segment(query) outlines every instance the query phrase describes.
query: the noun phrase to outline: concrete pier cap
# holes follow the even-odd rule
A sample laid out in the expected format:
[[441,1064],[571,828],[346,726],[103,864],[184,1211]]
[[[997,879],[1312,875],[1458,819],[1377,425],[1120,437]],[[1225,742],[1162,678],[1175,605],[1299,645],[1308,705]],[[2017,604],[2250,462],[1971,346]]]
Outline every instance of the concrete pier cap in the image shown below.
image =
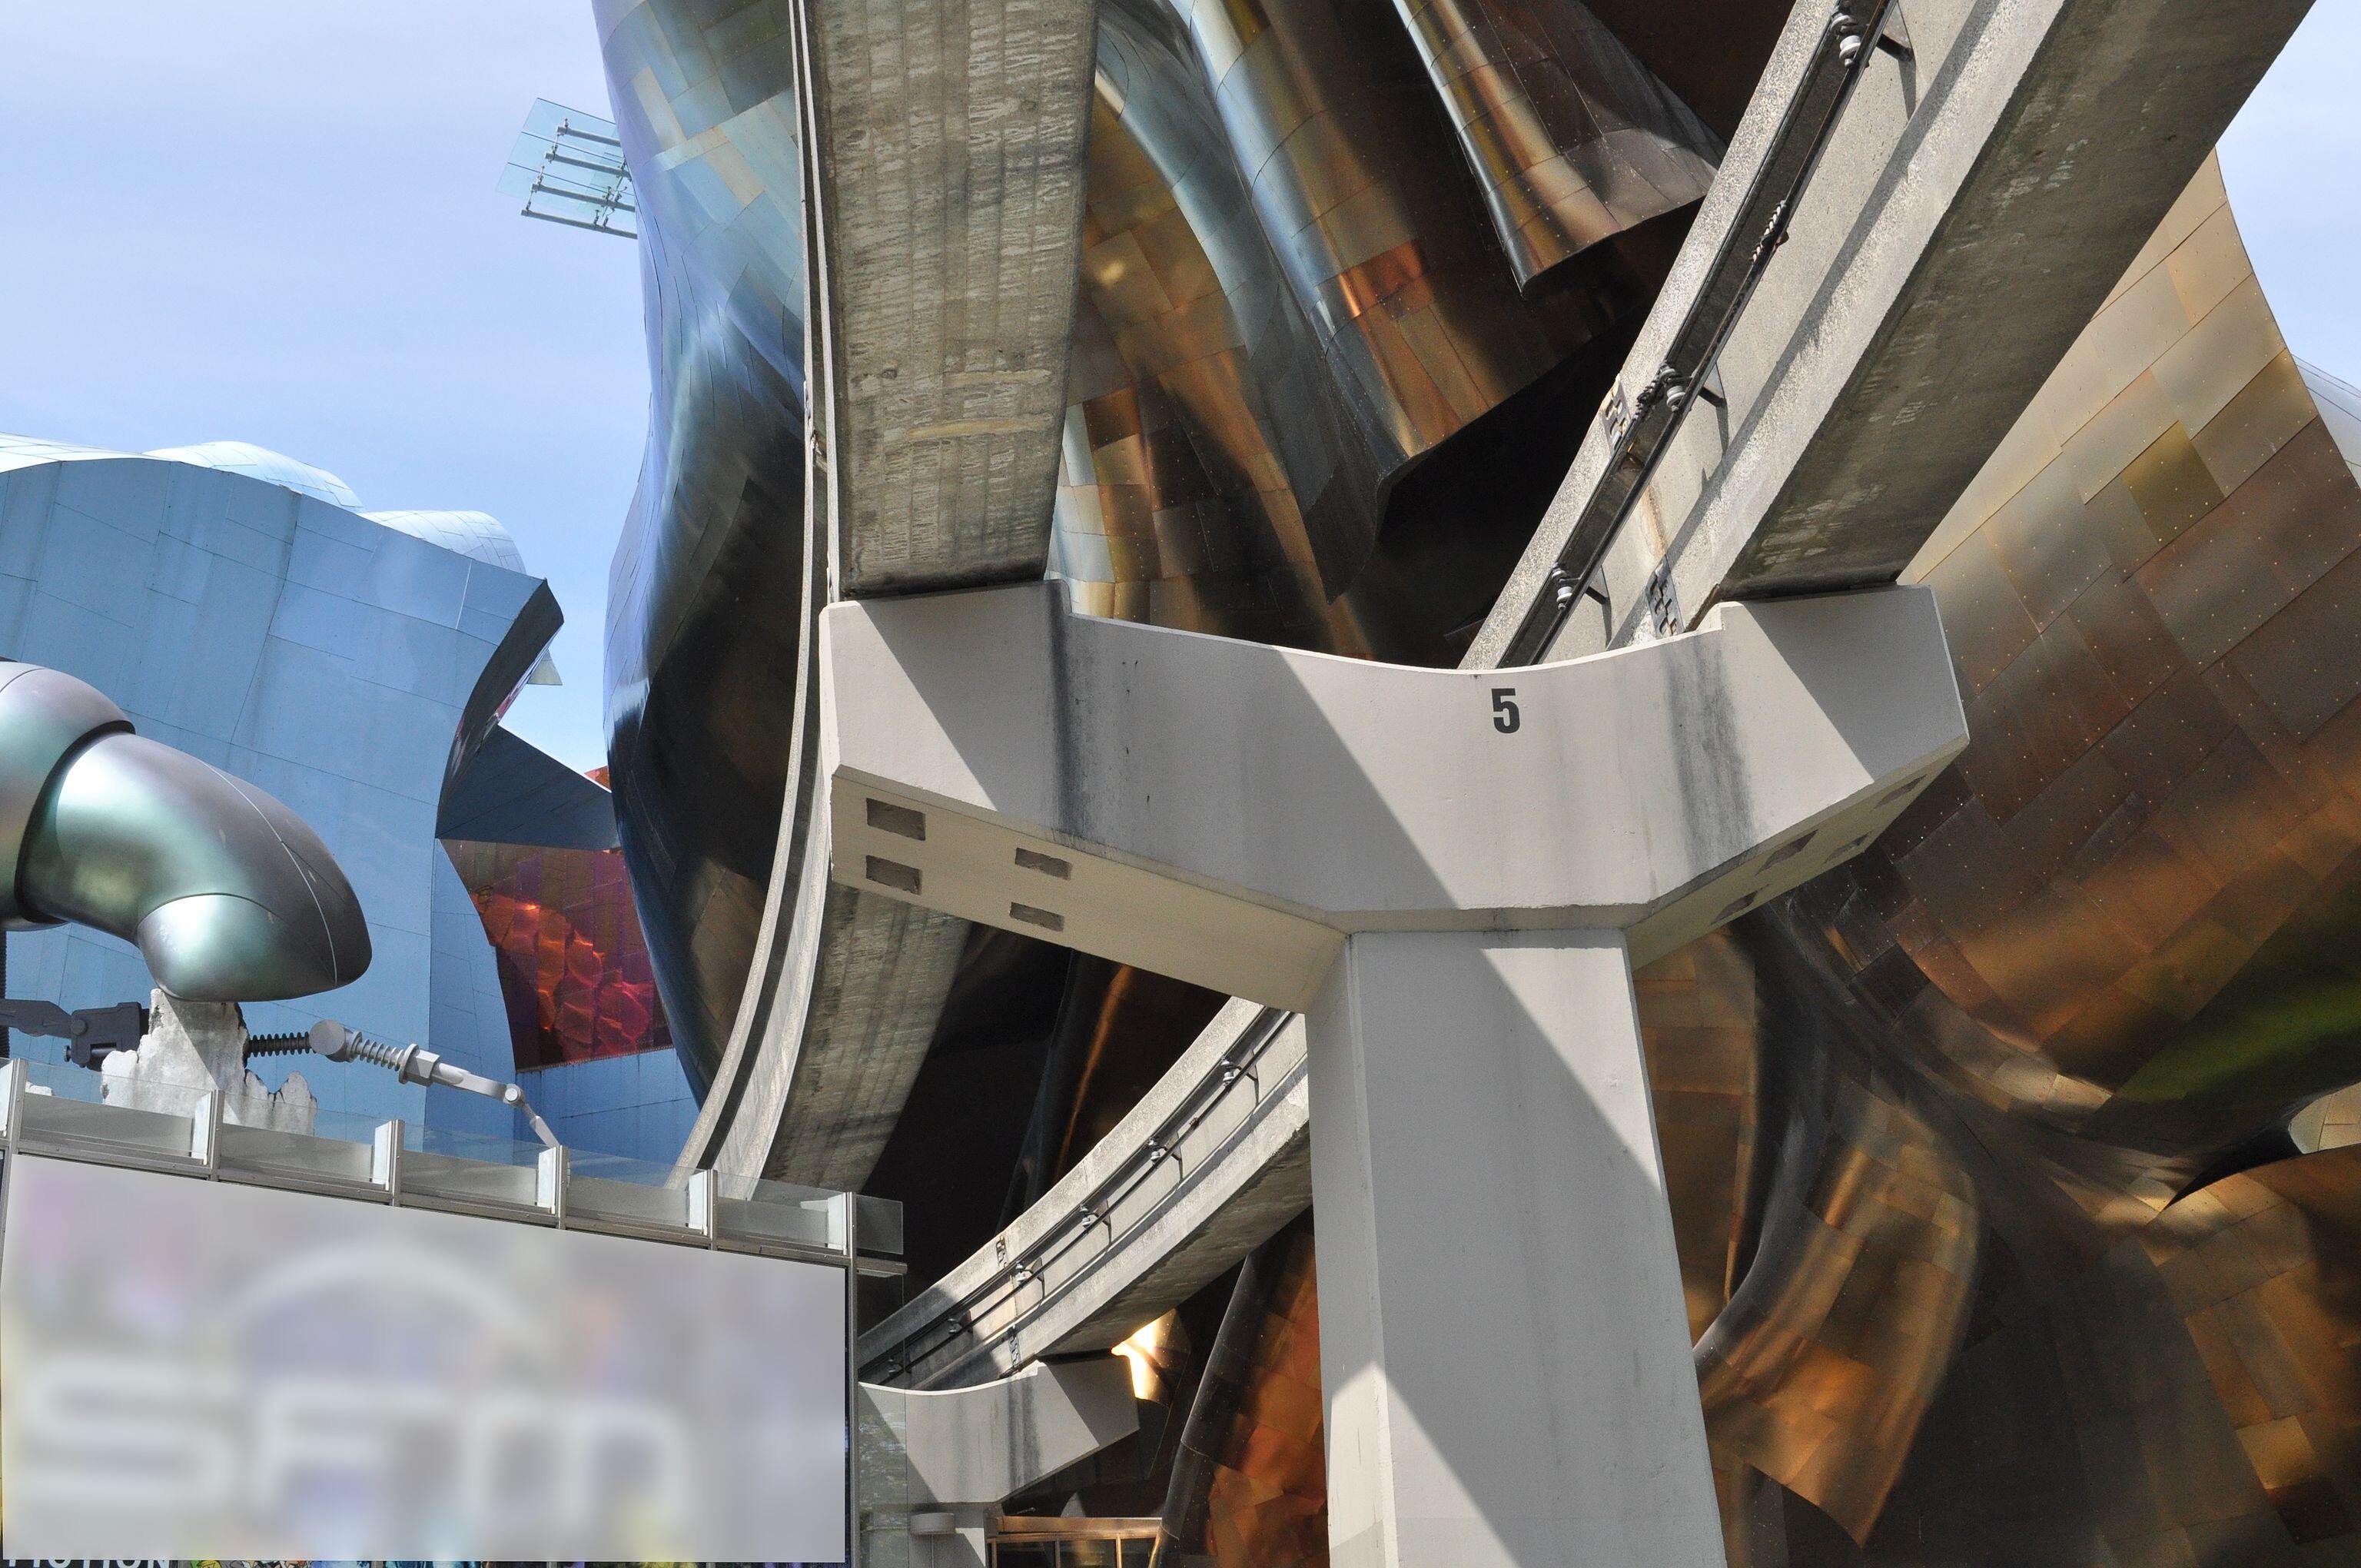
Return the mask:
[[1401,668],[1079,616],[1054,584],[832,606],[822,618],[822,721],[835,877],[852,885],[1305,1013],[1331,1559],[1340,1568],[1707,1568],[1723,1554],[1631,970],[1861,850],[1964,748],[1966,721],[1933,596],[1914,587],[1719,607],[1691,633],[1565,663],[1499,672]]
[[1863,849],[1965,745],[1966,723],[1932,594],[1915,587],[1717,608],[1689,634],[1556,664],[1491,672],[1386,665],[1071,614],[1057,584],[833,605],[822,623],[834,876],[848,883],[1293,1010],[1310,1004],[1347,935],[1405,930],[1624,930],[1636,962],[1666,952]]

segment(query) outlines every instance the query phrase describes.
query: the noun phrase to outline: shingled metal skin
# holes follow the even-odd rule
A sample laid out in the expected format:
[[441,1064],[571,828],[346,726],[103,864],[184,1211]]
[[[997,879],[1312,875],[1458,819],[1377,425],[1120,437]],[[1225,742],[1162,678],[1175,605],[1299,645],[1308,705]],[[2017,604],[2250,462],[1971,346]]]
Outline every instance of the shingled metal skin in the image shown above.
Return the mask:
[[642,256],[653,382],[648,448],[610,576],[606,674],[609,753],[619,824],[650,951],[693,1084],[709,1080],[731,1025],[760,927],[786,789],[807,544],[805,511],[805,243],[789,5],[766,3],[739,14],[742,33],[730,45],[695,6],[653,3],[598,7],[613,102],[642,208]]
[[[1942,599],[1976,742],[1865,860],[1638,977],[1732,1559],[1746,1563],[2327,1562],[2361,1548],[2361,1290],[2352,1273],[2356,1159],[2336,1147],[2295,1156],[2287,1122],[2354,1078],[2356,931],[2361,917],[2361,488],[2262,302],[2210,170],[2174,214],[1914,568]],[[1499,246],[1529,192],[1498,179],[1423,7],[1349,49],[1319,0],[1229,6],[1109,0],[1100,19],[1080,278],[1051,562],[1086,609],[1167,624],[1387,655],[1384,591],[1367,573],[1390,494],[1429,455],[1603,333],[1612,309],[1548,289],[1567,269]],[[659,419],[633,532],[618,560],[614,696],[619,794],[659,968],[712,1055],[741,992],[779,843],[804,628],[790,615],[816,566],[804,515],[803,248],[787,8],[727,48],[651,2],[607,23],[619,106],[648,201]],[[1259,1477],[1245,1454],[1241,1499],[1297,1485],[1301,1445]],[[897,566],[855,586],[907,587]]]
[[[1938,1540],[1968,1559],[2118,1561],[2163,1553],[2258,1564],[2330,1560],[2361,1546],[2360,1372],[2350,1251],[2336,1240],[2355,1204],[2346,1159],[2295,1154],[2282,1129],[2308,1102],[2355,1080],[2361,832],[2361,669],[2350,630],[2361,565],[2361,494],[2264,302],[2210,163],[1913,568],[1943,602],[1976,740],[1957,767],[1861,862],[1801,893],[1758,937],[1791,1005],[1820,1019],[1816,1035],[1900,1117],[1924,1124],[1917,1151],[1880,1155],[1910,1198],[1883,1208],[1900,1252],[1958,1263],[1975,1227],[1936,1191],[1969,1187],[1983,1240],[1953,1347],[1928,1318],[1916,1347],[1883,1357],[1883,1376],[1909,1378],[1918,1356],[1949,1363],[1889,1496],[1817,1485],[1793,1418],[1810,1376],[1756,1378],[1722,1419],[1752,1433],[1736,1453],[1868,1542]],[[1904,1315],[1927,1277],[1854,1266],[1822,1281],[1823,1321],[1788,1319],[1726,1342],[1733,1365],[1799,1340],[1841,1351],[1863,1323]],[[1862,1454],[1912,1431],[1839,1423],[1839,1445]]]
[[368,969],[372,948],[359,904],[334,859],[307,825],[270,795],[188,754],[136,735],[120,709],[87,683],[40,666],[0,660],[0,925],[19,929],[72,921],[135,943],[159,984],[177,997],[209,1002],[269,1001],[310,994],[349,983]]
[[647,953],[619,851],[447,839],[443,843],[493,946],[520,1072],[642,1051],[671,1049],[672,1039],[650,972]]
[[[2361,1129],[2349,1113],[2361,1026],[2361,487],[2334,437],[2342,389],[2295,363],[2257,290],[2215,170],[2209,164],[1912,570],[1940,597],[1971,717],[1969,752],[1861,859],[1635,977],[1731,1563],[1750,1565],[2347,1562],[2361,1546]],[[1257,1519],[1301,1463],[1301,1441],[1241,1450],[1232,1494],[1214,1494],[1204,1563],[1310,1561]],[[1280,1393],[1275,1370],[1242,1396],[1241,1419]]]

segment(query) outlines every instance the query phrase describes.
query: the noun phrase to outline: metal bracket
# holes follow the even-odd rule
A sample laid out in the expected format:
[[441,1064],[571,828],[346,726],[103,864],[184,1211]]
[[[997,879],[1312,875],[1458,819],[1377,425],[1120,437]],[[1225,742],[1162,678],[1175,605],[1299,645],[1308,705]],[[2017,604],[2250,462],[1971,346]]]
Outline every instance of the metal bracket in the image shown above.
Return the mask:
[[1671,561],[1661,560],[1647,581],[1646,600],[1653,630],[1660,636],[1670,636],[1678,633],[1681,620],[1675,588],[1671,576]]
[[1900,0],[1895,0],[1889,6],[1881,26],[1874,48],[1905,63],[1914,63],[1916,57],[1911,43],[1908,25]]
[[[1664,374],[1674,366],[1687,366],[1691,386],[1709,376],[1777,250],[1853,89],[1873,38],[1883,49],[1895,0],[1839,0],[1740,202],[1738,212],[1666,346],[1664,360],[1648,388],[1663,388],[1652,400],[1644,389],[1627,413],[1619,385],[1599,414],[1611,448],[1558,552],[1556,565],[1569,580],[1587,587],[1668,449],[1686,412],[1678,401],[1665,398]],[[1546,586],[1520,619],[1499,659],[1499,667],[1511,668],[1540,662],[1565,625],[1573,603]]]

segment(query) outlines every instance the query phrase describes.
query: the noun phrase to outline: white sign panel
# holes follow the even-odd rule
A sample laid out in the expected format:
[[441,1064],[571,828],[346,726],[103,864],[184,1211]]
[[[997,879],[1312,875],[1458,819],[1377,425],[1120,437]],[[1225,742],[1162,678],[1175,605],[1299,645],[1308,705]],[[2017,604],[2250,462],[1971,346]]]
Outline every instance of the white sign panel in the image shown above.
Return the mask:
[[345,1559],[841,1562],[845,1557],[847,1328],[842,1273],[818,1266],[20,1156],[8,1162],[0,1277],[0,1539],[9,1558]]

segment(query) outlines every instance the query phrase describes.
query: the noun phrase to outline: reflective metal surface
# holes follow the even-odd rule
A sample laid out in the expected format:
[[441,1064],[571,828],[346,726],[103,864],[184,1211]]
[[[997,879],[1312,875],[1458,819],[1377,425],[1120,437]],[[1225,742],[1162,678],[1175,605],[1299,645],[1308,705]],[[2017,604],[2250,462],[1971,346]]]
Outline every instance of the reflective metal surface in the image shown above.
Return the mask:
[[[1483,16],[1408,9],[1402,27],[1357,20],[1326,0],[1228,9],[1185,0],[1112,0],[1103,8],[1082,269],[1052,563],[1086,611],[1359,653],[1439,660],[1442,652],[1402,631],[1489,521],[1457,510],[1448,539],[1411,574],[1368,569],[1399,483],[1413,466],[1594,341],[1648,295],[1651,264],[1609,248],[1587,269],[1521,291],[1540,269],[1684,205],[1700,194],[1719,143],[1578,5]],[[1551,466],[1545,443],[1508,461]],[[1481,215],[1488,207],[1513,238],[1508,251]],[[1631,178],[1642,161],[1661,179]]]
[[598,7],[620,136],[636,175],[653,384],[649,443],[610,577],[606,649],[609,761],[622,843],[683,1060],[700,1090],[713,1074],[748,977],[786,802],[806,586],[804,328],[805,262],[798,127],[787,4],[763,3],[741,12],[745,33],[699,19],[702,8],[656,0]]
[[[2361,500],[2326,378],[2306,382],[2262,300],[2210,165],[1913,568],[1938,592],[1971,707],[1971,751],[1872,852],[1733,928],[1642,971],[1637,985],[1730,1551],[1733,1564],[2312,1564],[2361,1554],[2361,1179],[2353,1083],[2361,1078],[2361,647],[2354,641]],[[1276,1444],[1243,1466],[1268,1500],[1291,1463]],[[1215,1502],[1204,1539],[1253,1528],[1254,1501]],[[1285,1385],[1275,1371],[1252,1381],[1226,1409],[1246,1411]]]
[[1312,1223],[1305,1218],[1288,1226],[1245,1263],[1182,1435],[1159,1547],[1159,1561],[1196,1568],[1323,1568],[1328,1560],[1323,1408],[1320,1383],[1318,1295]]
[[[691,1075],[717,1087],[698,1143],[795,1175],[860,1182],[923,1058],[964,932],[954,921],[893,925],[861,901],[806,887],[801,759],[808,610],[828,594],[907,591],[1050,567],[1096,612],[1441,663],[1512,562],[1563,464],[1554,396],[1510,414],[1519,395],[1604,382],[1621,325],[1643,309],[1719,143],[1591,14],[1558,4],[1358,19],[1324,0],[1234,8],[1142,0],[1097,7],[1094,96],[1088,82],[1093,7],[1068,4],[945,12],[757,5],[719,22],[678,0],[607,0],[598,16],[621,137],[638,183],[655,394],[648,457],[612,578],[608,680],[618,809],[655,968]],[[1053,543],[1041,535],[1062,407]],[[805,1096],[824,1091],[845,1103],[806,1116]],[[805,473],[807,432],[827,460]]]
[[100,736],[130,732],[132,726],[120,708],[87,683],[60,672],[14,661],[0,661],[0,929],[27,927],[58,921],[29,905],[24,894],[25,849],[42,813],[44,793],[74,750]]
[[1636,223],[1700,199],[1712,177],[1718,144],[1691,110],[1662,84],[1580,0],[1395,0],[1436,91],[1446,102],[1463,154],[1482,182],[1484,205],[1521,283]]
[[[2361,496],[2333,412],[2285,352],[2209,170],[1945,523],[1916,569],[1941,597],[1977,738],[1971,752],[1868,858],[1639,977],[1657,1109],[1733,1563],[2333,1563],[2361,1551],[2353,1161],[2312,1113],[2301,1158],[2287,1126],[2354,1079],[2361,802]],[[1531,396],[1559,423],[1658,274],[1645,241],[1716,149],[1667,92],[1569,5],[1413,5],[1378,18],[1319,1],[1107,0],[1103,6],[1051,566],[1090,611],[1399,659],[1451,656],[1436,600],[1482,585],[1483,517],[1538,514],[1472,503],[1473,451],[1546,468],[1544,446],[1482,441]],[[797,1014],[754,1034],[732,1023],[793,883],[806,619],[829,562],[805,519],[804,279],[792,16],[758,5],[728,36],[679,5],[612,3],[601,12],[626,140],[643,184],[657,403],[646,478],[617,568],[609,678],[626,846],[691,1060],[814,1047]],[[1320,1556],[1318,1411],[1308,1256],[1295,1288],[1241,1329],[1255,1369],[1204,1408],[1209,1482],[1187,1549],[1257,1567]],[[862,1050],[782,1065],[741,1111],[761,1137],[853,1056],[922,1054],[957,935],[870,927],[838,903],[787,942]],[[1052,1176],[1091,1095],[1071,1087],[1017,1158]],[[860,988],[852,948],[925,955],[926,984]],[[902,1102],[849,1095],[837,1135],[874,1154]],[[1113,980],[1068,1003],[1093,1042],[1126,1032]]]
[[[504,526],[490,515],[478,510],[403,510],[360,513],[366,519],[490,565],[522,575],[528,571],[521,553]],[[533,685],[553,685],[563,682],[545,647],[537,655],[528,680]]]
[[650,1050],[670,1050],[671,1043],[619,851],[446,841],[446,848],[495,948],[521,1071]]
[[73,921],[137,943],[157,981],[175,995],[200,1001],[260,1001],[311,994],[350,982],[368,967],[371,948],[360,905],[334,859],[312,829],[280,802],[199,760],[134,734],[120,710],[87,684],[38,666],[0,660],[0,795],[13,884],[0,895],[0,918],[14,926]]
[[148,456],[241,474],[356,511],[360,504],[357,496],[341,477],[324,469],[250,443],[223,440],[149,451]]
[[[735,1165],[861,1178],[875,1157],[933,1028],[965,932],[959,923],[873,908],[801,877],[806,805],[796,787],[809,620],[828,591],[882,592],[1038,574],[1044,558],[1072,284],[1093,7],[1086,1],[943,6],[754,5],[720,16],[676,0],[598,7],[620,133],[640,193],[656,390],[650,454],[610,594],[610,748],[626,847],[683,1058],[700,1084],[720,1081],[697,1147]],[[818,517],[806,514],[807,276],[828,304],[816,360]],[[840,1102],[813,1110],[810,1140],[778,1135],[815,1078],[832,1085]],[[806,122],[821,126],[810,209],[825,215],[806,236]],[[795,1165],[804,1143],[829,1146],[817,1168]]]
[[[1703,1348],[1736,1360],[1800,1340],[1847,1357],[1822,1372],[1800,1356],[1752,1389],[1752,1439],[1723,1456],[1780,1481],[1884,1562],[1925,1539],[1969,1560],[2096,1561],[2166,1552],[2209,1563],[2322,1561],[2361,1546],[2341,1497],[2361,1485],[2353,1448],[2330,1436],[2349,1420],[2360,1335],[2334,1227],[2351,1197],[2322,1188],[2338,1163],[2290,1162],[2284,1125],[2310,1099],[2353,1081],[2361,751],[2361,674],[2347,608],[2361,554],[2361,493],[2270,317],[2209,165],[1915,567],[1941,597],[1976,736],[1964,760],[1859,865],[1801,892],[1754,937],[1805,1023],[1768,1025],[1784,1057],[1811,1033],[1854,1080],[1860,1131],[1833,1130],[1825,1170],[1875,1158],[1892,1173],[1843,1182],[1852,1215],[1841,1271],[1820,1269],[1824,1318],[1775,1310],[1717,1324]],[[1828,1392],[1868,1383],[1894,1391],[1850,1420]],[[1781,1267],[1767,1223],[1755,1268]],[[1786,1458],[1810,1443],[1831,1461]]]
[[51,918],[75,921],[137,942],[152,974],[168,992],[194,1000],[261,1001],[312,994],[350,983],[367,969],[371,949],[360,906],[324,844],[282,804],[195,759],[142,738],[109,736],[77,752],[52,784],[27,843],[18,884],[28,907]]

